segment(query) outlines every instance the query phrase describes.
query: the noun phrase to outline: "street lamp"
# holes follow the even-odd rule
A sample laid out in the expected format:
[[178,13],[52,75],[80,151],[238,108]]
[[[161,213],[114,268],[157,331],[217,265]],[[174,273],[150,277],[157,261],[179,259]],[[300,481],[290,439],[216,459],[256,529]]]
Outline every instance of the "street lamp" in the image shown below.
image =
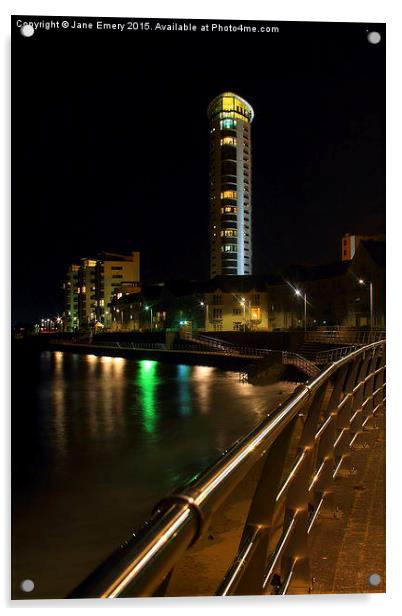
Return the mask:
[[[368,281],[369,283],[369,288],[370,308],[370,329],[372,332],[373,326],[373,285],[372,281]],[[363,278],[358,280],[358,281],[360,285],[366,286],[366,283]]]
[[306,333],[307,325],[307,300],[306,293],[305,291],[303,296],[302,292],[298,289],[296,289],[295,292],[296,296],[300,296],[303,297],[304,301],[304,329]]
[[148,311],[148,310],[150,311],[151,323],[151,333],[153,330],[153,312],[152,307],[148,306],[145,306],[145,310]]
[[241,298],[240,304],[242,305],[243,309],[243,314],[244,326],[244,330],[246,327],[246,311],[245,302],[245,298]]
[[205,330],[208,331],[208,324],[209,308],[208,303],[204,302],[205,301],[200,301],[200,305],[201,307],[205,307]]

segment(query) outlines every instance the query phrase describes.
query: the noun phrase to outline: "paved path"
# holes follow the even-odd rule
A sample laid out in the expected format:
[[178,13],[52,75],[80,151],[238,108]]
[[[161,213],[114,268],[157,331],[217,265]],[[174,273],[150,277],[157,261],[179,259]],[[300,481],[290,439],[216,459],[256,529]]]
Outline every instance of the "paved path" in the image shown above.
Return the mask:
[[[337,477],[332,501],[321,513],[312,539],[312,569],[315,580],[313,587],[313,593],[350,593],[385,592],[385,415],[381,412],[368,422],[368,428],[356,440],[351,456],[350,463]],[[382,576],[379,586],[370,586],[368,579],[373,572]]]

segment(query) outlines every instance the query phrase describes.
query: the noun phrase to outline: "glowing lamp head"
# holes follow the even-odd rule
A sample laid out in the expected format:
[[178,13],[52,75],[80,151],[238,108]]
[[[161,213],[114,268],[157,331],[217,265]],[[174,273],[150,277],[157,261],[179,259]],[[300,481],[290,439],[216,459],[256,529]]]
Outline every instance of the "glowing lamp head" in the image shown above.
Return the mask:
[[296,289],[295,292],[296,295],[299,296],[301,295],[301,291],[298,289]]
[[359,279],[359,284],[364,285],[365,283],[366,282],[362,279]]

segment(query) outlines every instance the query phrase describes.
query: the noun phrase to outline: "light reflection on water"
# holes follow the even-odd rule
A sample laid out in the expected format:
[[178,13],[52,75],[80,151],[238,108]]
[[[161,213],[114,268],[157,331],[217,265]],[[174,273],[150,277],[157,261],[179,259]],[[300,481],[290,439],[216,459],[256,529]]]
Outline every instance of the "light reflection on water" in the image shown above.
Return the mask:
[[267,409],[293,387],[280,384],[267,388],[240,383],[236,372],[227,372],[211,367],[164,364],[149,360],[135,361],[119,358],[44,352],[17,357],[13,371],[24,376],[24,387],[16,387],[14,393],[13,430],[13,566],[15,584],[26,577],[35,579],[35,590],[29,597],[62,597],[149,515],[154,503],[217,459],[222,452],[263,418]]
[[150,434],[154,433],[157,416],[156,403],[156,390],[159,383],[157,373],[158,362],[150,360],[143,360],[139,362],[137,382],[139,389],[139,400],[143,415],[143,425],[146,432]]

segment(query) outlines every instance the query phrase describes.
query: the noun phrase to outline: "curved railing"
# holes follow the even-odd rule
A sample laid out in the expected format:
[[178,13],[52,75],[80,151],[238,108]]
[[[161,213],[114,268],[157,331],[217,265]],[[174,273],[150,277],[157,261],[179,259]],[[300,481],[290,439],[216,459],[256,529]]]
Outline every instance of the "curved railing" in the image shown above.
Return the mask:
[[331,328],[306,331],[305,340],[310,342],[314,342],[338,344],[355,344],[366,345],[378,341],[385,340],[386,336],[385,330],[376,329],[370,330],[361,330],[353,328],[341,327],[333,327]]
[[352,446],[371,418],[385,402],[385,340],[363,347],[340,359],[305,384],[298,386],[290,397],[271,412],[262,423],[229,450],[210,468],[181,491],[170,496],[157,505],[154,515],[140,532],[117,550],[71,593],[69,597],[117,597],[163,595],[167,593],[171,573],[180,562],[188,548],[203,538],[217,511],[237,489],[241,493],[241,481],[250,477],[250,471],[258,471],[255,489],[251,498],[237,552],[223,579],[217,585],[216,594],[223,595],[307,592],[311,589],[311,574],[309,564],[309,543],[317,517],[336,477],[350,454]]

